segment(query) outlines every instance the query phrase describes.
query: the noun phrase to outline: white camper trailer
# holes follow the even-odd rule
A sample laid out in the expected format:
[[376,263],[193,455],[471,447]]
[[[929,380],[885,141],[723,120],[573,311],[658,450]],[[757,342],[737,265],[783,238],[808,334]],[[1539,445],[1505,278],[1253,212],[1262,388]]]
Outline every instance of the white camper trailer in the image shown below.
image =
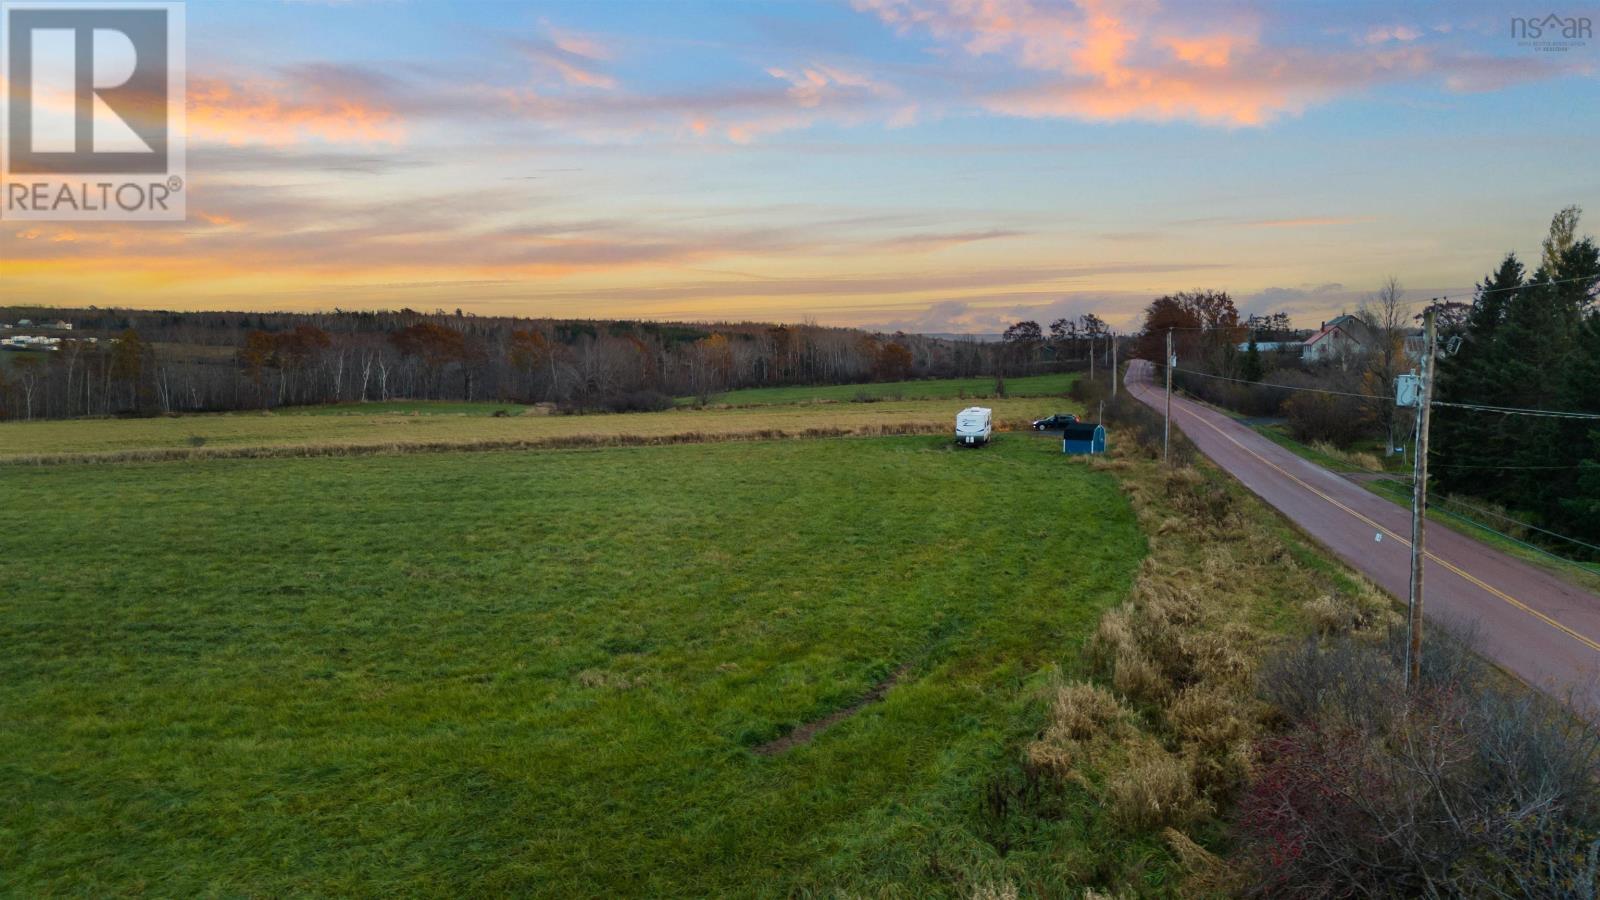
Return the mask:
[[980,446],[989,442],[992,432],[992,409],[974,406],[963,410],[956,416],[956,439],[959,444],[970,446]]

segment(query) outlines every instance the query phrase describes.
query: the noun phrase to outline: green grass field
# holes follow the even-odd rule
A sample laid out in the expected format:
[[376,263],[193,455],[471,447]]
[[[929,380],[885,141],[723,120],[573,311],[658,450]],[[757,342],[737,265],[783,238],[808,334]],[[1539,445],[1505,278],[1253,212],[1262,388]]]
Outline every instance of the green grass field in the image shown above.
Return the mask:
[[[984,451],[961,451],[932,436],[694,445],[584,451],[186,462],[4,469],[0,538],[6,585],[0,604],[0,894],[350,895],[969,893],[976,878],[1008,878],[1062,893],[1089,880],[1120,838],[1088,832],[1083,808],[1012,819],[983,801],[1010,777],[1045,715],[1036,691],[1049,665],[1071,668],[1100,611],[1124,597],[1145,545],[1113,477],[1061,456],[1052,442],[1010,435]],[[904,673],[886,697],[792,751],[767,758],[752,748],[855,701],[896,670]]]
[[[957,399],[961,398],[989,397],[994,394],[995,380],[991,375],[977,378],[916,380],[897,382],[837,385],[796,386],[742,389],[714,395],[711,403],[738,406],[773,405],[815,402],[850,402],[866,398],[877,400]],[[1078,376],[1070,372],[1010,378],[1006,380],[1007,397],[1041,397],[1064,395]],[[694,398],[682,398],[678,403],[686,405],[696,402]]]

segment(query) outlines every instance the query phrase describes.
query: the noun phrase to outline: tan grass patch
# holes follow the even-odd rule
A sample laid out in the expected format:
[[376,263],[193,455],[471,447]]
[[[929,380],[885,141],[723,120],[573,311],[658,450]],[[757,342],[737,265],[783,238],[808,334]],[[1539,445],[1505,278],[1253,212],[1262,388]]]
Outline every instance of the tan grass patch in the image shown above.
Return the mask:
[[1110,779],[1107,786],[1107,801],[1113,821],[1126,829],[1148,829],[1171,825],[1185,825],[1210,811],[1210,805],[1198,795],[1187,764],[1184,760],[1157,747],[1148,746],[1135,753],[1129,765]]

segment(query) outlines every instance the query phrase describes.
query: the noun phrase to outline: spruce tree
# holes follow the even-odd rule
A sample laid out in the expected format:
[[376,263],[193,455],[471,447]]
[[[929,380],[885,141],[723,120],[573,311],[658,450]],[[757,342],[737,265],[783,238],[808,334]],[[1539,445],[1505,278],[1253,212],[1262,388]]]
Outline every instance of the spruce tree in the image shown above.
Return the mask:
[[[1435,394],[1437,400],[1459,403],[1501,403],[1507,398],[1502,370],[1504,349],[1498,338],[1510,304],[1523,285],[1525,268],[1513,252],[1505,257],[1498,269],[1481,282],[1465,324],[1462,344],[1456,354],[1440,359]],[[1476,493],[1487,471],[1475,467],[1493,464],[1494,455],[1503,450],[1503,428],[1497,418],[1469,411],[1442,407],[1435,409],[1431,431],[1432,449],[1429,457],[1441,463],[1435,470],[1442,491]]]

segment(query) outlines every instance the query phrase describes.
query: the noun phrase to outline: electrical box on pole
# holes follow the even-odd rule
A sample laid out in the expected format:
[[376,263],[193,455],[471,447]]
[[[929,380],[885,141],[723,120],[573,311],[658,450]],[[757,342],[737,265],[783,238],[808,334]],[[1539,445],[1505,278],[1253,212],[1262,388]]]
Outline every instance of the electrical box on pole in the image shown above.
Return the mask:
[[1421,379],[1416,373],[1398,375],[1396,379],[1395,388],[1396,393],[1395,402],[1398,407],[1407,408],[1413,408],[1417,406],[1421,390]]

